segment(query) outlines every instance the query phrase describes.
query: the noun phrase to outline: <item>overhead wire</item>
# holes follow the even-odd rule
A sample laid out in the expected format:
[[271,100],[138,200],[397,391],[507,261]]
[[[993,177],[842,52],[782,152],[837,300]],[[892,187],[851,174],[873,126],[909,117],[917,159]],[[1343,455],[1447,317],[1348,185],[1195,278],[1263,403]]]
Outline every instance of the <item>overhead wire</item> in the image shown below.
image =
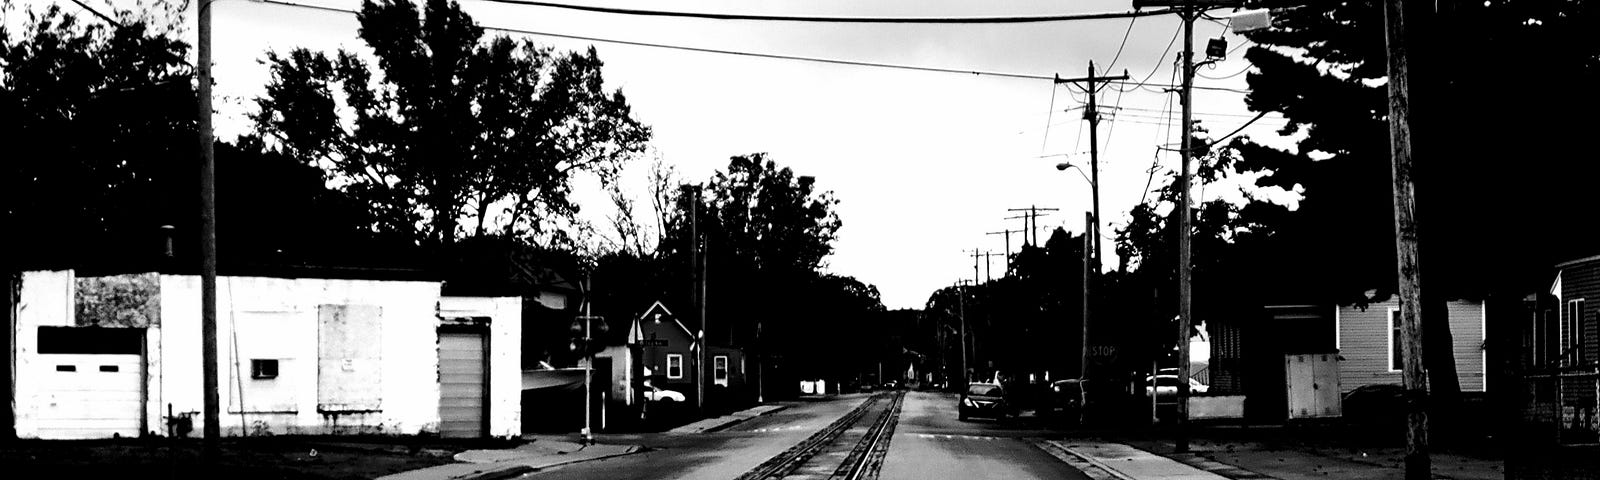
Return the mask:
[[1052,81],[1051,88],[1051,92],[1049,108],[1047,110],[1047,119],[1043,134],[1043,139],[1041,145],[1040,155],[1043,155],[1047,147],[1050,128],[1053,121],[1054,104],[1057,87]]
[[1130,18],[1177,13],[1176,9],[1143,10],[1095,13],[1028,16],[946,17],[847,17],[825,16],[794,16],[692,12],[649,10],[591,6],[529,0],[482,0],[491,3],[511,4],[633,16],[668,17],[721,20],[771,21],[833,23],[912,23],[935,24],[1002,24],[1054,22]]
[[[793,55],[774,54],[676,45],[547,32],[498,26],[483,26],[486,30],[614,44],[750,57],[811,62],[819,63],[940,73],[986,76],[1034,80],[1056,80],[1054,76],[978,70],[946,68],[824,58]],[[352,14],[359,13],[354,10],[278,0],[256,0],[266,4]],[[1193,86],[1194,89],[1223,91],[1246,94],[1248,90],[1217,87]],[[1176,88],[1172,85],[1136,84],[1140,87],[1152,86],[1170,88]],[[1131,84],[1128,82],[1111,81],[1117,84]]]
[[[792,55],[774,54],[676,45],[547,32],[498,26],[483,26],[484,29],[512,33],[625,45],[707,53],[832,64],[929,72],[987,76],[1035,80],[1047,80],[1054,81],[1054,76],[978,70],[969,70],[835,59]],[[354,14],[359,13],[354,10],[293,2],[281,0],[257,0],[262,3],[281,6]]]
[[1160,70],[1160,66],[1165,58],[1171,51],[1176,41],[1182,32],[1182,28],[1177,28],[1174,33],[1163,53],[1155,62],[1157,66],[1143,79],[1137,84],[1127,89],[1123,89],[1119,88],[1120,91],[1126,91],[1135,88],[1141,88]]
[[1105,66],[1105,71],[1109,72],[1112,71],[1115,65],[1120,58],[1132,30],[1137,20],[1137,16],[1133,18],[1130,18],[1129,24],[1114,56],[1110,63]]
[[[1158,147],[1154,152],[1154,156],[1152,165],[1147,171],[1147,182],[1144,188],[1141,192],[1141,198],[1137,205],[1144,204],[1150,191],[1150,186],[1153,182],[1153,176],[1159,169],[1159,165],[1161,157],[1162,149]],[[1167,118],[1166,127],[1166,137],[1169,143],[1171,139],[1171,130],[1172,92],[1168,92],[1167,99],[1165,106]],[[1178,68],[1176,62],[1182,60],[1175,60],[1175,64],[1170,77],[1169,81],[1175,80]],[[1162,145],[1159,141],[1162,135],[1161,129],[1157,129],[1157,146]]]
[[117,20],[89,6],[80,0],[70,0],[83,9],[97,16],[107,22],[119,28],[125,27]]

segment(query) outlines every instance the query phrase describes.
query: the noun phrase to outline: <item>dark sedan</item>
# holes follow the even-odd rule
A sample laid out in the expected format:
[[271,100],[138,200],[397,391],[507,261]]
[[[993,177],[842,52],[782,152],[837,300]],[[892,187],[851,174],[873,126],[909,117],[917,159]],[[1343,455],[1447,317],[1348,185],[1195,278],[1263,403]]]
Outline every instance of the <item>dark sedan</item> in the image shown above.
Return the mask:
[[1008,399],[1004,388],[997,384],[987,383],[974,383],[968,385],[967,389],[962,393],[958,409],[959,419],[963,421],[971,417],[979,417],[999,419],[1017,416],[1017,412],[1012,402]]

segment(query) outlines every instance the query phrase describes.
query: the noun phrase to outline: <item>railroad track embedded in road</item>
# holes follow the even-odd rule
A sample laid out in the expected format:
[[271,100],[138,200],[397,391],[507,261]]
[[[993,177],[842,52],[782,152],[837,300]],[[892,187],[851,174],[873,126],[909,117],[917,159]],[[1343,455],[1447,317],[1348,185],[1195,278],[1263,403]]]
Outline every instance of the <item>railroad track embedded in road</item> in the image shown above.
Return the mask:
[[[876,478],[888,449],[904,398],[904,391],[875,395],[842,417],[798,444],[737,478],[737,480],[816,479],[829,479],[856,480]],[[871,412],[877,412],[876,417],[868,417]]]

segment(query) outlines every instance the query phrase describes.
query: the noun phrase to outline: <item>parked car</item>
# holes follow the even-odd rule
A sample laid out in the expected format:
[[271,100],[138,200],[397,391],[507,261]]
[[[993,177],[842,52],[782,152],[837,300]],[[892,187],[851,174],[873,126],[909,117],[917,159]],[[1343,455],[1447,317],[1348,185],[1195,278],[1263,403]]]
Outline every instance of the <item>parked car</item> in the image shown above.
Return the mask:
[[1046,408],[1050,413],[1057,414],[1067,417],[1078,417],[1086,403],[1086,390],[1087,380],[1079,379],[1065,379],[1052,382],[1050,389],[1050,399]]
[[[1162,373],[1152,377],[1146,376],[1146,395],[1154,393],[1159,403],[1175,403],[1178,389],[1180,383],[1177,374]],[[1189,378],[1189,393],[1205,393],[1208,389],[1207,385],[1202,384],[1193,378]]]
[[664,390],[659,388],[651,387],[644,392],[646,400],[651,401],[685,402],[686,398],[682,393],[671,390]]
[[1001,385],[992,383],[971,383],[962,393],[958,407],[958,418],[963,421],[973,417],[979,417],[1000,419],[1017,416],[1017,410],[1008,397],[1006,391]]

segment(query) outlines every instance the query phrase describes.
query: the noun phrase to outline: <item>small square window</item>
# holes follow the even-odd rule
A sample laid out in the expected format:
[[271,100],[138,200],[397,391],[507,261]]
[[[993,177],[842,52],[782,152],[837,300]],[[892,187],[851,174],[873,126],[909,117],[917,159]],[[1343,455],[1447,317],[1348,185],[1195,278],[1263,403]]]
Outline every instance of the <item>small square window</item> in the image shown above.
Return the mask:
[[279,361],[276,359],[251,359],[251,379],[272,379],[278,377],[279,367]]

